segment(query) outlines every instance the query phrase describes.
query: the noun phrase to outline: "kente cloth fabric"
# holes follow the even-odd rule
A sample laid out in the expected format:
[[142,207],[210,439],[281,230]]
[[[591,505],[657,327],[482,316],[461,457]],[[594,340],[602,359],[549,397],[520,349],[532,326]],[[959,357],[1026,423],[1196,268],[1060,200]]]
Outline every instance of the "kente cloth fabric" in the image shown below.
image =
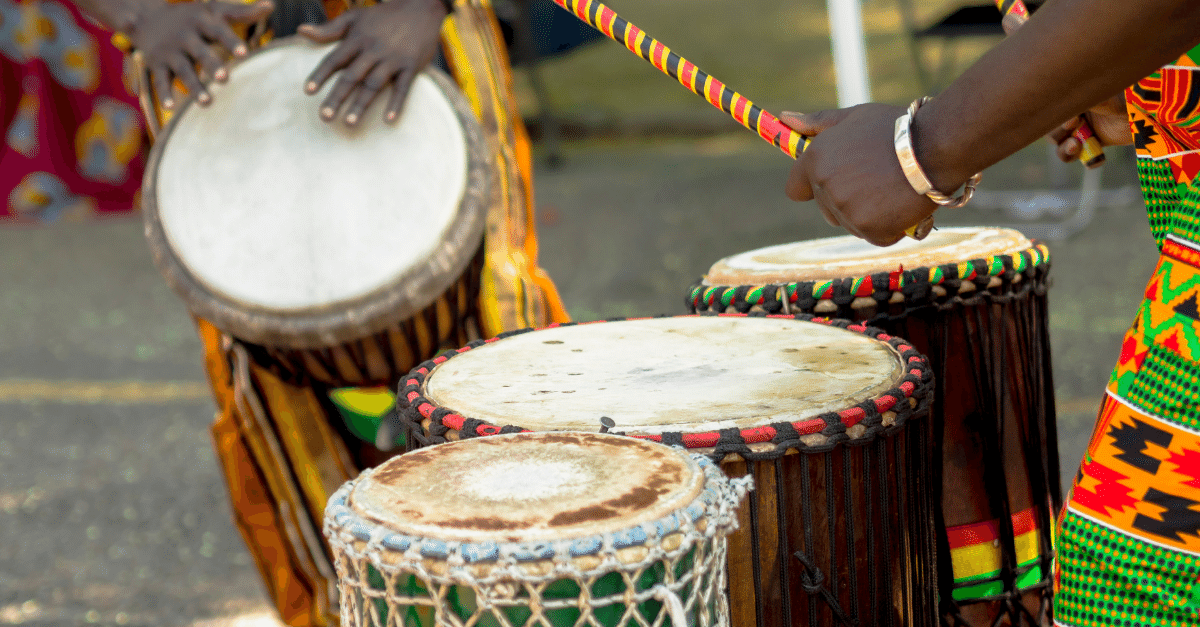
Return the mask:
[[135,209],[145,161],[147,141],[133,91],[125,79],[122,53],[111,44],[111,34],[80,14],[71,2],[64,0],[0,0],[0,130],[3,134],[3,146],[0,150],[0,221],[52,222],[128,212]]
[[1066,626],[1176,626],[1200,624],[1200,307],[1200,69],[1200,45],[1174,63],[1145,78],[1126,91],[1127,108],[1136,148],[1138,168],[1151,229],[1161,254],[1108,385],[1095,429],[1059,522],[1056,565],[1055,623]]
[[[235,522],[263,578],[266,590],[284,622],[295,627],[338,625],[336,576],[329,547],[321,537],[323,506],[340,485],[388,456],[371,446],[380,417],[395,402],[390,390],[330,390],[286,380],[254,363],[245,347],[204,320],[197,320],[217,409],[212,432],[218,459],[228,484]],[[513,97],[508,61],[500,31],[488,0],[461,0],[442,28],[442,44],[452,73],[473,106],[495,151],[500,183],[487,217],[484,278],[479,299],[486,334],[491,334],[569,320],[551,280],[537,265],[537,243],[534,229],[531,149]],[[332,18],[346,5],[340,0],[325,2],[327,12]]]

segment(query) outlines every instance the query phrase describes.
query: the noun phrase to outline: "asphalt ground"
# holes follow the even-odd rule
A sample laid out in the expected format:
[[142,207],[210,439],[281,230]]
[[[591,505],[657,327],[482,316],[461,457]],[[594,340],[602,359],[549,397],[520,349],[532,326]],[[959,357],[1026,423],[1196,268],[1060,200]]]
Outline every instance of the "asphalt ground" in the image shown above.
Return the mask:
[[[200,368],[200,347],[186,310],[152,266],[137,217],[90,224],[34,228],[0,228],[0,448],[0,623],[29,625],[262,626],[274,624],[257,573],[235,529],[206,430],[214,412]],[[576,319],[683,312],[683,292],[715,259],[755,247],[835,234],[812,205],[791,203],[781,193],[788,162],[771,148],[741,134],[691,141],[568,144],[566,164],[553,171],[542,167],[537,177],[542,259]],[[1051,324],[1064,470],[1068,475],[1081,454],[1111,365],[1157,257],[1141,205],[1135,203],[1102,209],[1087,229],[1069,241],[1052,243]],[[1042,161],[1038,151],[988,173],[992,186],[1036,184]],[[938,216],[939,224],[990,224],[1010,221],[1000,213],[970,207]],[[1133,182],[1132,163],[1117,151],[1106,175],[1107,187]]]

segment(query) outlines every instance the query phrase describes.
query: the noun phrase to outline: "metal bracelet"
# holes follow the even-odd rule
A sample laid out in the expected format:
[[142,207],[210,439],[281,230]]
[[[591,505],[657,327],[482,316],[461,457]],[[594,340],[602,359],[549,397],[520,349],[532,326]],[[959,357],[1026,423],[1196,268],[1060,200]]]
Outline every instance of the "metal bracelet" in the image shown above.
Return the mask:
[[912,145],[912,127],[913,119],[919,107],[933,100],[927,96],[913,100],[905,114],[897,118],[894,129],[894,143],[897,156],[904,175],[916,193],[926,196],[939,205],[951,208],[963,207],[971,199],[977,186],[982,179],[982,172],[978,173],[969,178],[961,195],[957,197],[950,197],[936,190],[916,158]]

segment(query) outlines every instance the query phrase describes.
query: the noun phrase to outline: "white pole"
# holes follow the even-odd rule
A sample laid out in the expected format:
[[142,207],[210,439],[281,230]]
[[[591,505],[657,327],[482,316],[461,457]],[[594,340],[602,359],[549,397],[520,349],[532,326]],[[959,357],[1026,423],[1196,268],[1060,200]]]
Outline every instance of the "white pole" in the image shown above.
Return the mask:
[[827,0],[828,13],[830,25],[831,43],[837,86],[838,106],[843,108],[872,101],[870,89],[861,10],[859,0]]

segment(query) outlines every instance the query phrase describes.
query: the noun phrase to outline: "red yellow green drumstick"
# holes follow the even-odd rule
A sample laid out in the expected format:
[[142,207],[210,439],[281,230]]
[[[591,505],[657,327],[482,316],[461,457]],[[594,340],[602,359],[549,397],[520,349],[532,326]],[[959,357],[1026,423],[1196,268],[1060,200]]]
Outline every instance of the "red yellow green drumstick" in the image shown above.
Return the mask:
[[[1102,146],[1085,119],[1073,133],[1073,137],[1081,143],[1080,160],[1087,168],[1094,168],[1103,164],[1106,159]],[[1006,32],[1010,33],[1025,24],[1029,18],[1029,11],[1023,0],[996,0],[996,4],[1002,15],[1002,24]]]
[[[807,147],[810,139],[794,131],[772,115],[680,56],[636,26],[628,22],[598,0],[552,0],[557,4],[611,39],[623,44],[626,48],[710,103],[730,115],[738,122],[778,148],[794,159]],[[924,225],[927,232],[928,225],[923,223],[905,230],[907,235],[915,238],[918,229]]]

